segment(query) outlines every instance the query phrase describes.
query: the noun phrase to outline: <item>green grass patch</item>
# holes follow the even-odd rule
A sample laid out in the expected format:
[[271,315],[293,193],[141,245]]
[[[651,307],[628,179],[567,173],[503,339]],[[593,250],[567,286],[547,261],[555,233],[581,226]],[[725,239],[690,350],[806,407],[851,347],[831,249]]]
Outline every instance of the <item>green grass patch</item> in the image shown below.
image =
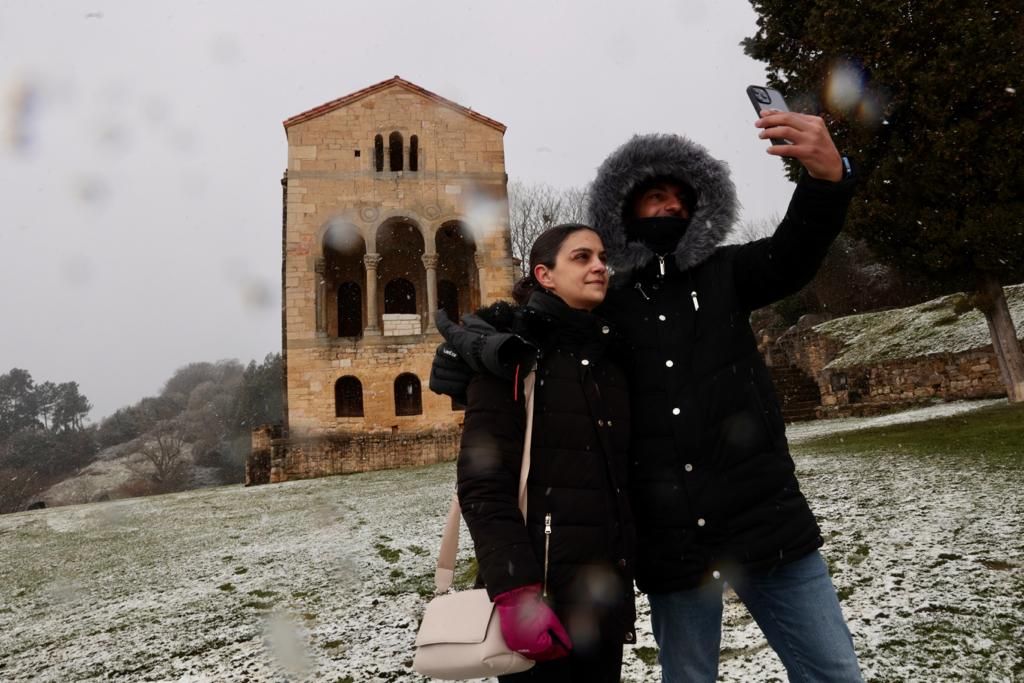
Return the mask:
[[801,452],[841,453],[889,452],[920,456],[943,456],[964,457],[983,466],[1009,467],[1013,469],[1024,469],[1024,404],[1006,404],[987,407],[958,415],[919,422],[866,429],[840,433],[808,440],[795,446],[794,450]]
[[230,583],[225,583],[218,586],[218,589],[225,592],[231,593],[237,591],[234,585]]
[[399,561],[401,554],[401,550],[389,547],[382,542],[376,542],[374,547],[380,557],[389,563],[393,564]]
[[633,652],[635,656],[648,666],[655,666],[657,663],[657,659],[659,650],[655,647],[648,647],[647,646],[634,648]]
[[240,575],[244,574],[248,572],[248,568],[244,567],[236,567],[234,570],[234,574],[239,575]]
[[418,545],[412,545],[407,548],[413,554],[419,556],[424,556],[428,555],[428,550]]
[[432,570],[426,573],[411,576],[405,575],[401,577],[391,576],[392,580],[391,584],[381,590],[381,595],[391,597],[409,593],[415,593],[424,598],[428,598],[434,594],[434,571]]
[[453,582],[454,586],[461,590],[472,588],[475,584],[479,569],[477,560],[474,555],[466,562],[462,564],[462,568],[459,570],[459,562],[456,563],[456,573]]
[[274,591],[262,590],[256,589],[258,590],[249,591],[249,594],[255,596],[259,598],[268,598],[276,596],[278,594]]

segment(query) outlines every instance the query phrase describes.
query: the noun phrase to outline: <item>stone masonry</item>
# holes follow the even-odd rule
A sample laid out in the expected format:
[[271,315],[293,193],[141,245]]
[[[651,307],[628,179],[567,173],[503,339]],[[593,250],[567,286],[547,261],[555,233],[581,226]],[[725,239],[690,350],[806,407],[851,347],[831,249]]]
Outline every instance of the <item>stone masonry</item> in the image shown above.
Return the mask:
[[442,307],[454,318],[511,294],[515,265],[510,252],[503,136],[506,126],[396,76],[285,120],[289,160],[283,181],[282,341],[286,370],[286,421],[281,435],[254,436],[254,452],[272,453],[271,481],[454,459],[462,414],[447,398],[432,394],[427,387],[433,353],[440,340],[432,313]]

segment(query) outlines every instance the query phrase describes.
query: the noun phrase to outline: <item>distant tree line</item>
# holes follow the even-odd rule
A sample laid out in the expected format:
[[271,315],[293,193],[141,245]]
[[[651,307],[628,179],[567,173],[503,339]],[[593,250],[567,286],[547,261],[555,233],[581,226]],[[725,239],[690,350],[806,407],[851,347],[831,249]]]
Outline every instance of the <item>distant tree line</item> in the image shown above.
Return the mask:
[[75,382],[36,384],[27,370],[15,368],[0,377],[0,513],[21,510],[48,487],[74,475],[97,458],[104,449],[120,448],[137,455],[132,461],[139,478],[123,493],[133,495],[171,491],[191,487],[196,465],[216,473],[217,483],[241,482],[244,475],[244,460],[249,448],[249,435],[254,426],[283,421],[283,368],[280,354],[269,354],[262,362],[245,365],[235,360],[190,363],[176,371],[158,394],[116,411],[97,425],[84,424],[91,406]]

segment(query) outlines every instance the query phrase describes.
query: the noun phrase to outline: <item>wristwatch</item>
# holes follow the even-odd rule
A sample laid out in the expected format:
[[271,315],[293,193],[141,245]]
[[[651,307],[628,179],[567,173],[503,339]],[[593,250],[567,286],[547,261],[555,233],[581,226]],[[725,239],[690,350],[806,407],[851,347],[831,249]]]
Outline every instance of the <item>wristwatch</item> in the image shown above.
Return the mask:
[[843,170],[842,180],[847,180],[853,177],[854,173],[853,165],[850,159],[847,155],[842,155],[841,158]]

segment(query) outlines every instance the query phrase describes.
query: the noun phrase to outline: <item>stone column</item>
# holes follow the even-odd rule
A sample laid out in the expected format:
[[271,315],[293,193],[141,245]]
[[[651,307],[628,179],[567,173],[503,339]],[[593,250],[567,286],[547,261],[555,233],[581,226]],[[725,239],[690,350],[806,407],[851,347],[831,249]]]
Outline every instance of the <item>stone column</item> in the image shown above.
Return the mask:
[[376,253],[366,253],[363,258],[366,274],[366,285],[365,289],[366,295],[367,324],[364,330],[364,336],[379,336],[381,331],[378,321],[377,298],[377,269],[381,259],[381,255]]
[[437,330],[434,318],[434,314],[438,307],[437,292],[437,274],[436,270],[438,261],[438,254],[434,253],[427,253],[422,256],[422,261],[426,270],[427,300],[427,318],[426,333],[435,333]]
[[315,296],[316,330],[316,337],[322,338],[327,336],[327,305],[326,274],[325,258],[317,258],[315,262],[315,275],[316,279]]
[[478,271],[479,306],[484,307],[488,302],[486,300],[486,287],[485,268],[487,264],[487,260],[484,255],[478,252],[474,254],[474,261]]

